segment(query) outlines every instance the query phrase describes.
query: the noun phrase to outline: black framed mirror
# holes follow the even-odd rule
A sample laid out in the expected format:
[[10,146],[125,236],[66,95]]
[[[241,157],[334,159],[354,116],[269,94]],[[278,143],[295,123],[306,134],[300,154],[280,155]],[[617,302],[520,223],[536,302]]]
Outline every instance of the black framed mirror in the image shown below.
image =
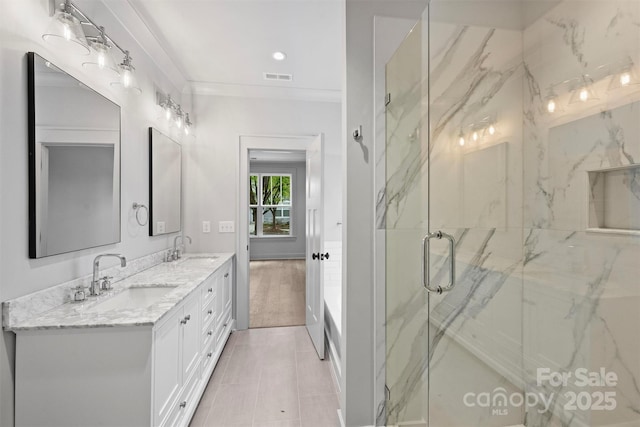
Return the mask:
[[27,56],[28,65],[29,187],[29,258],[39,258],[101,246],[120,242],[121,217],[120,212],[120,107],[116,104],[35,53],[29,52]]
[[178,232],[181,230],[181,202],[182,154],[181,145],[156,129],[149,127],[149,169],[150,173],[149,186],[150,213],[149,228],[149,235],[153,236]]

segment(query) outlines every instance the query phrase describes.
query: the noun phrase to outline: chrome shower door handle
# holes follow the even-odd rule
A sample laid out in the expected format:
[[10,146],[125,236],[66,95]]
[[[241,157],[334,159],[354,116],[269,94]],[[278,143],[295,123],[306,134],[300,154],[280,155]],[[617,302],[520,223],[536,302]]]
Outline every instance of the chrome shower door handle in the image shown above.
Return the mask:
[[[425,289],[430,292],[441,294],[450,290],[454,287],[455,283],[455,239],[450,235],[441,231],[427,234],[422,241],[422,282]],[[429,275],[429,265],[430,239],[434,238],[441,239],[445,237],[449,242],[450,279],[446,286],[439,285],[432,289],[429,285],[430,276]]]

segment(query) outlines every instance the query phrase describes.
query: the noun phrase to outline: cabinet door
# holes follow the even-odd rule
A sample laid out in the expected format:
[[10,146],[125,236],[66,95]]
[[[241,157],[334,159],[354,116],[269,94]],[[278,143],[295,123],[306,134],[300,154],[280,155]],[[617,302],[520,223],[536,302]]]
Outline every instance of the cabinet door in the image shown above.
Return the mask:
[[186,383],[191,377],[194,371],[198,369],[200,352],[200,340],[201,334],[199,322],[200,320],[200,302],[197,293],[185,301],[183,308],[183,316],[181,325],[182,329],[182,356],[183,382]]
[[153,367],[154,385],[153,411],[154,417],[154,425],[161,425],[164,419],[169,415],[174,403],[178,396],[181,388],[182,382],[181,374],[182,370],[180,358],[180,344],[181,326],[180,322],[183,310],[179,309],[168,317],[154,332],[154,363]]

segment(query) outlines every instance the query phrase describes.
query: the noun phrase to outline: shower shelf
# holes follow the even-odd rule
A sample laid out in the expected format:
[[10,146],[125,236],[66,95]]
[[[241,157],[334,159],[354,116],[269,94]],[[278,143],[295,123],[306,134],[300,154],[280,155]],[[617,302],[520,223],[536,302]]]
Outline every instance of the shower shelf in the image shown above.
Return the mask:
[[588,196],[587,207],[587,232],[599,233],[633,235],[640,235],[640,163],[626,166],[587,171]]

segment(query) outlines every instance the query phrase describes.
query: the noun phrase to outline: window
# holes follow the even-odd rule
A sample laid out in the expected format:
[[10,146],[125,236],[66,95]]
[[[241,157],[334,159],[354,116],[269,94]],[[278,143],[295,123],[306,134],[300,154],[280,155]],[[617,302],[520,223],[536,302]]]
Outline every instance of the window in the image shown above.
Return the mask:
[[250,206],[249,213],[249,225],[250,235],[258,237],[269,236],[291,236],[292,191],[291,193],[292,174],[274,174],[262,173],[260,174],[251,174],[249,182],[249,202]]

